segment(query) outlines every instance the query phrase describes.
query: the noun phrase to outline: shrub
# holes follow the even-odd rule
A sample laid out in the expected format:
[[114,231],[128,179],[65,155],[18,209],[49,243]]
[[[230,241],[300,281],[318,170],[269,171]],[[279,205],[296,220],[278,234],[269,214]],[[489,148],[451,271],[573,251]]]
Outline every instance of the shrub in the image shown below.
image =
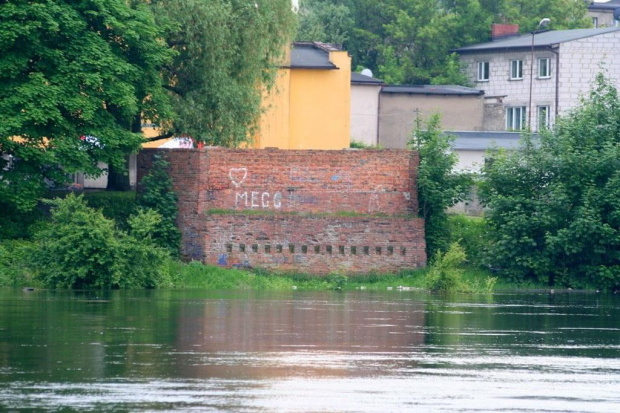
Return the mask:
[[34,249],[32,242],[26,241],[15,241],[3,241],[0,245],[0,287],[15,287],[32,286],[37,284],[33,276],[32,271],[29,265],[31,255]]
[[159,155],[155,155],[150,171],[141,181],[141,189],[138,194],[137,201],[138,206],[142,208],[150,208],[158,212],[162,218],[160,225],[155,230],[153,234],[154,239],[161,245],[168,249],[174,256],[178,255],[180,242],[180,233],[176,225],[176,220],[178,212],[177,205],[177,198],[172,188],[172,181],[168,173],[168,169],[169,163]]
[[73,288],[77,289],[96,288],[132,288],[155,287],[165,283],[166,275],[164,269],[168,255],[165,250],[154,245],[151,234],[160,219],[155,212],[143,212],[130,219],[131,233],[126,233],[117,229],[113,221],[103,216],[102,212],[88,207],[81,196],[70,195],[65,198],[48,201],[52,205],[51,222],[47,227],[35,235],[38,246],[33,258],[34,265],[42,282],[51,288]]
[[435,254],[426,276],[425,283],[427,288],[433,292],[454,292],[467,290],[462,281],[462,276],[464,272],[462,265],[465,261],[466,257],[464,250],[458,243],[452,243],[447,252],[443,255],[440,250]]
[[463,248],[469,264],[477,267],[486,266],[488,260],[487,256],[489,247],[489,237],[485,220],[480,217],[473,217],[460,214],[456,215],[450,215],[448,219],[450,234],[450,243],[458,242]]

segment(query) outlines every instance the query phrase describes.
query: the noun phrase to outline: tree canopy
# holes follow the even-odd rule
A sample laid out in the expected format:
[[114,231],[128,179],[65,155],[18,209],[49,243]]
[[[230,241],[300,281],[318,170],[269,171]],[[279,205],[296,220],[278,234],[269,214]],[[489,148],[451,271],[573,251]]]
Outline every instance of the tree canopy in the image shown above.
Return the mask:
[[261,110],[261,94],[273,86],[277,67],[282,64],[286,46],[292,38],[295,25],[295,16],[291,9],[291,0],[187,0],[161,1],[154,2],[154,9],[160,23],[167,28],[166,39],[169,47],[176,52],[174,60],[164,67],[165,86],[169,93],[175,114],[174,122],[170,128],[175,133],[188,135],[197,141],[209,144],[233,147],[248,141],[255,130]]
[[190,135],[194,140],[212,145],[236,146],[251,139],[261,112],[261,94],[273,87],[277,68],[292,36],[296,21],[289,0],[91,0],[80,1],[16,0],[0,2],[0,170],[0,209],[25,211],[33,209],[47,186],[66,183],[68,174],[80,171],[92,176],[102,174],[98,162],[107,162],[110,171],[124,171],[128,154],[137,151],[143,141],[140,124],[145,119],[160,126],[164,133]]
[[[301,1],[300,28],[315,27],[314,31],[300,31],[303,35],[317,34],[319,39],[302,39],[329,41],[344,44],[345,49],[351,53],[354,67],[367,67],[388,83],[420,84],[439,83],[446,81],[464,82],[466,78],[455,76],[454,59],[449,57],[451,50],[467,45],[490,40],[490,28],[492,23],[514,23],[520,25],[521,32],[528,32],[535,29],[541,19],[546,17],[551,19],[550,29],[568,29],[592,26],[586,15],[586,2],[579,0],[305,0]],[[333,24],[335,16],[340,16],[338,21],[343,22],[353,19],[353,25]],[[331,7],[338,11],[329,15],[324,12]]]
[[165,97],[161,89],[160,67],[171,58],[171,53],[162,41],[162,35],[146,2],[118,0],[73,2],[44,0],[33,1],[20,0],[0,3],[0,125],[0,202],[11,205],[19,210],[32,209],[48,183],[64,183],[67,173],[82,171],[92,175],[101,174],[96,162],[103,161],[122,168],[127,154],[138,149],[142,140],[141,134],[132,132],[132,125],[141,112],[155,120],[166,111]]
[[493,264],[517,281],[529,280],[570,287],[596,286],[600,288],[620,287],[620,100],[617,89],[600,73],[589,96],[582,101],[582,105],[557,122],[553,131],[545,131],[536,142],[526,135],[519,151],[494,153],[485,168],[481,198],[488,208],[487,217],[493,239],[490,257]]

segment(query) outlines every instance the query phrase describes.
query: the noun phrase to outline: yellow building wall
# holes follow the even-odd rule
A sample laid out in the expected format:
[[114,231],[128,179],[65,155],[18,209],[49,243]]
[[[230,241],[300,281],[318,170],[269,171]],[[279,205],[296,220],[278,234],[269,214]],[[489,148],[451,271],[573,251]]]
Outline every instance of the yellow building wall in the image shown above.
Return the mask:
[[290,130],[289,126],[290,110],[290,69],[279,69],[276,80],[275,86],[270,93],[265,92],[263,96],[263,113],[260,119],[259,131],[256,135],[252,146],[258,148],[275,147],[285,149],[289,149],[289,142]]
[[330,51],[330,61],[339,68],[332,70],[306,69],[280,69],[277,86],[265,99],[263,114],[260,121],[260,130],[253,145],[258,148],[275,147],[283,149],[339,149],[348,148],[350,144],[350,69],[351,59],[346,51]]

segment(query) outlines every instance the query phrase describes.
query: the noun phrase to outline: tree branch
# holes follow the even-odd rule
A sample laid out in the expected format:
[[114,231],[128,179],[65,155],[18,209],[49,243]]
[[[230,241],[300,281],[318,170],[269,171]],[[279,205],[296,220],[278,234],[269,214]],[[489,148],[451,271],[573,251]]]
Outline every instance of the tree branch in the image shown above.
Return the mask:
[[168,132],[168,133],[161,135],[160,135],[153,137],[145,138],[144,140],[147,142],[151,142],[159,140],[164,139],[170,138],[174,136],[174,133],[172,132]]

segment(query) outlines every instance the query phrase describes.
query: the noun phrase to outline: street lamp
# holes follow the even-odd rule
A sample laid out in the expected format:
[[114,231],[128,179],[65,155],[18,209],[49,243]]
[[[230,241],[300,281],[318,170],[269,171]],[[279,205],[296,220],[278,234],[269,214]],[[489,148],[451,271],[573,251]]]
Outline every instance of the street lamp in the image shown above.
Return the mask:
[[535,34],[543,27],[549,24],[551,20],[548,18],[543,18],[539,23],[536,29],[532,32],[531,47],[530,73],[529,97],[528,114],[528,130],[531,131],[532,104],[532,93],[533,81],[534,59],[534,44]]

